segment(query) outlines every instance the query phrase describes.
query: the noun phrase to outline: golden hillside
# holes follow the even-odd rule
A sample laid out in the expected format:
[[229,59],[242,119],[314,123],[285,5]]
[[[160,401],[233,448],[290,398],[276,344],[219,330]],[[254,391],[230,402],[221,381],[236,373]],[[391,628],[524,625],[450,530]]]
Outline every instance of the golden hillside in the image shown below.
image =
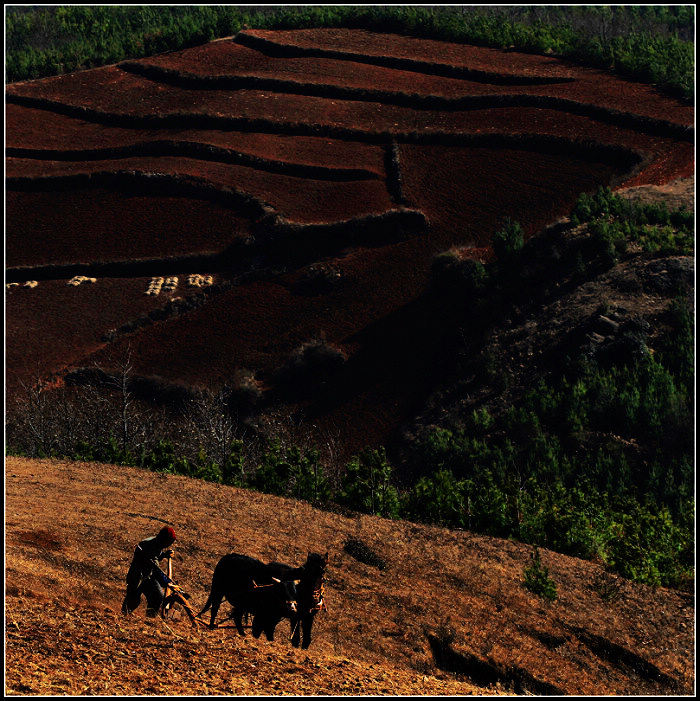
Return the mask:
[[[549,604],[523,588],[523,571],[530,561],[531,548],[514,542],[370,516],[329,513],[300,502],[181,477],[107,465],[6,458],[6,692],[12,694],[351,694],[405,695],[529,693],[608,694],[676,694],[693,689],[693,599],[673,590],[648,588],[605,573],[600,565],[542,550],[542,560],[557,584],[559,599]],[[164,521],[174,526],[178,536],[174,574],[199,610],[205,601],[214,565],[222,555],[231,551],[301,565],[308,551],[330,552],[326,597],[328,609],[317,616],[311,648],[305,652],[290,647],[287,622],[281,622],[274,642],[239,637],[233,629],[192,629],[183,615],[167,622],[145,619],[143,606],[128,620],[119,614],[126,571],[136,542],[158,531]],[[360,539],[388,563],[384,570],[357,561],[342,548],[349,538]]]

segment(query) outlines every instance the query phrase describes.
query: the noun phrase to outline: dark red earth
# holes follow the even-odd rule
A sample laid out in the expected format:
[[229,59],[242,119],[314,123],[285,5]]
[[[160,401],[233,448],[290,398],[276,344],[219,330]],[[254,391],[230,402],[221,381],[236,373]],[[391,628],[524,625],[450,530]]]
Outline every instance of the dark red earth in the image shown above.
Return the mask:
[[[286,397],[287,410],[304,410],[307,424],[335,431],[348,451],[385,441],[420,407],[438,368],[451,310],[435,310],[424,297],[433,256],[451,247],[474,248],[474,257],[487,258],[490,239],[506,216],[521,221],[528,236],[569,211],[579,195],[605,185],[662,183],[694,172],[693,108],[655,91],[652,87],[547,57],[353,30],[303,30],[292,32],[247,32],[274,45],[335,51],[334,57],[278,57],[226,40],[142,60],[136,68],[126,64],[7,86],[7,262],[10,281],[41,280],[37,288],[11,287],[7,295],[7,362],[9,391],[41,372],[45,377],[95,362],[105,365],[129,346],[138,373],[196,385],[215,385],[242,367],[254,371],[264,389],[274,392],[276,371],[301,343],[321,337],[345,350],[349,360],[328,388],[312,401]],[[249,258],[221,260],[214,279],[237,283],[195,310],[106,341],[104,334],[165,304],[166,295],[144,295],[148,280],[181,256],[216,256],[240,241],[251,244]],[[67,286],[71,263],[135,263],[151,261],[137,277],[100,278],[89,288]],[[368,221],[389,211],[422,211],[429,224],[423,232],[405,230],[398,238],[387,224],[370,231]],[[482,72],[479,81],[435,75],[433,69],[413,70],[377,65],[377,58],[395,57]],[[338,285],[308,295],[301,285],[318,259],[340,272]],[[415,98],[507,96],[508,106],[453,107],[444,102],[416,103]],[[243,76],[276,81],[242,89],[206,84],[207,77]],[[558,78],[568,82],[505,85],[502,77]],[[237,280],[233,266],[263,268],[254,281]],[[530,95],[561,100],[519,105]],[[148,190],[149,178],[164,182],[165,192]],[[353,223],[316,231],[307,224]],[[300,225],[281,234],[274,227],[290,221]],[[155,67],[169,69],[167,74],[140,74]],[[183,263],[179,279],[197,271]],[[232,201],[232,190],[248,202]],[[182,180],[196,187],[182,191]]]

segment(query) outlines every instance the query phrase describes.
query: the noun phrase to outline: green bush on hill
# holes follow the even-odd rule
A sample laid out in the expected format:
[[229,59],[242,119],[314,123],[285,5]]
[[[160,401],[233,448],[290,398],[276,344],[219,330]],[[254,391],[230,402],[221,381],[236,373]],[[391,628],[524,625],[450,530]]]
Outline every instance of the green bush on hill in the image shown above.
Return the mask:
[[615,194],[608,188],[601,187],[594,195],[581,194],[570,219],[576,224],[588,222],[594,247],[604,263],[610,267],[626,252],[629,241],[638,243],[644,252],[663,256],[675,254],[692,255],[694,248],[694,213],[683,208],[670,212],[664,203],[638,203]]
[[548,568],[542,565],[538,548],[535,548],[531,558],[531,565],[524,570],[524,587],[544,599],[551,601],[557,600],[557,588],[555,582],[549,577]]

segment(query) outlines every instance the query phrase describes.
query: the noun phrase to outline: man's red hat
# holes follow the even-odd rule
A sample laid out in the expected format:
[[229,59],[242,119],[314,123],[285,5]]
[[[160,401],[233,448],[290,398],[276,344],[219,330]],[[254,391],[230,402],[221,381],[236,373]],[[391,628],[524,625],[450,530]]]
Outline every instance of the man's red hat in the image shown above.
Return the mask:
[[160,531],[158,535],[160,540],[168,540],[173,543],[176,539],[176,536],[173,528],[169,527],[163,527]]

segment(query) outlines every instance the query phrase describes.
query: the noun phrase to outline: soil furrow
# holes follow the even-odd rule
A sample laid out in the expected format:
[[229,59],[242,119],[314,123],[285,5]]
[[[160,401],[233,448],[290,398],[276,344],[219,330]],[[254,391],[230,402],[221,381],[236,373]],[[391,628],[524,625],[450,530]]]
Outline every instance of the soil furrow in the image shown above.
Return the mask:
[[183,141],[156,140],[126,146],[89,149],[39,149],[12,147],[6,148],[6,156],[42,160],[80,161],[117,159],[133,156],[177,156],[217,162],[241,165],[259,170],[301,178],[308,178],[318,180],[343,181],[373,180],[379,178],[378,174],[365,169],[328,167],[266,159],[237,151],[197,142]]
[[227,117],[201,114],[135,115],[110,113],[86,107],[71,105],[48,99],[8,94],[7,100],[14,103],[55,112],[99,123],[140,128],[155,127],[176,127],[229,129],[265,133],[307,136],[322,136],[342,140],[353,140],[376,144],[384,144],[392,139],[401,143],[455,146],[485,146],[565,153],[582,157],[600,158],[605,156],[617,162],[624,160],[631,165],[641,160],[641,155],[633,149],[619,145],[597,142],[591,139],[577,139],[547,134],[528,134],[449,132],[435,130],[427,132],[385,131],[381,132],[330,125],[279,121],[241,117]]

